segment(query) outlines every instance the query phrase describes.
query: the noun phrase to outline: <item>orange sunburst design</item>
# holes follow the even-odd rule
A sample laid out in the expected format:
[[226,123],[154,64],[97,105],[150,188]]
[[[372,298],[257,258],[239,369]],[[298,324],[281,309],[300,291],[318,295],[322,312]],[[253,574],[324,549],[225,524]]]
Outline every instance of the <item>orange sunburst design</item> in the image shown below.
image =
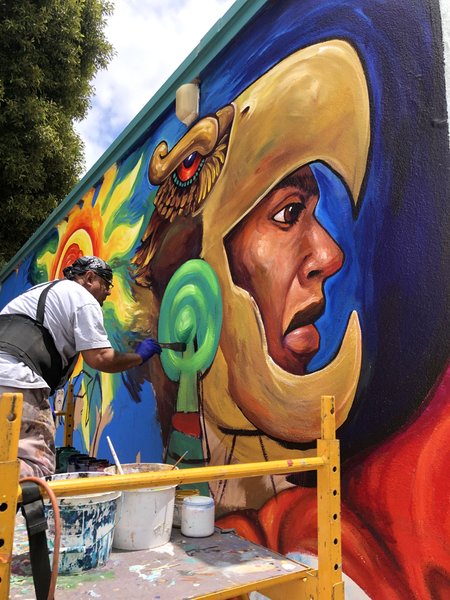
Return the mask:
[[[58,243],[56,250],[50,251],[47,246],[36,259],[38,268],[46,273],[48,280],[64,277],[63,270],[82,255],[95,255],[101,257],[114,268],[114,286],[111,294],[104,303],[105,321],[107,326],[126,328],[128,319],[133,315],[134,302],[127,281],[127,260],[123,259],[129,255],[140,238],[144,218],[143,214],[132,223],[125,223],[117,216],[125,203],[131,198],[143,162],[142,155],[136,165],[122,180],[118,178],[118,168],[115,163],[104,175],[100,188],[91,188],[85,193],[80,202],[71,209],[64,220],[57,224]],[[100,414],[112,415],[111,403],[118,383],[114,375],[102,374],[102,402]],[[91,450],[92,440],[92,428],[80,422],[74,424],[80,428],[87,449]],[[84,384],[82,381],[83,405],[82,411],[87,412],[89,403]],[[83,367],[83,361],[79,359],[72,377],[79,375]]]
[[59,242],[56,252],[47,251],[37,258],[38,267],[45,269],[49,280],[63,277],[63,269],[82,255],[97,255],[114,267],[114,287],[105,304],[108,311],[113,310],[115,320],[125,326],[127,318],[131,313],[133,301],[126,280],[126,269],[115,269],[115,263],[123,263],[123,257],[128,254],[139,239],[144,216],[143,215],[132,224],[115,223],[115,217],[122,206],[131,197],[142,162],[142,157],[134,168],[121,182],[116,182],[118,170],[115,164],[106,172],[97,196],[95,188],[91,188],[77,205],[72,208],[65,219],[57,225]]

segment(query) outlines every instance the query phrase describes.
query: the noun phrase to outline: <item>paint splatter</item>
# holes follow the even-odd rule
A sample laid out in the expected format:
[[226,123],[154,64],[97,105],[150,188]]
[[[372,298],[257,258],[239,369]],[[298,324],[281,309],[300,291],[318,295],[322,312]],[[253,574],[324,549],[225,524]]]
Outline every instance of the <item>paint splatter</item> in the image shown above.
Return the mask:
[[[133,565],[129,567],[130,573],[135,573],[141,578],[147,581],[151,582],[155,582],[159,580],[162,576],[162,569],[151,569],[149,565]],[[144,572],[147,568],[150,572],[148,573]]]
[[282,562],[280,566],[281,566],[282,569],[286,571],[290,571],[295,570],[296,567],[297,566],[290,562],[285,561],[287,562]]
[[167,555],[174,556],[175,554],[173,543],[169,542],[165,544],[164,545],[149,549],[149,552],[155,552],[159,554],[162,553],[169,554]]

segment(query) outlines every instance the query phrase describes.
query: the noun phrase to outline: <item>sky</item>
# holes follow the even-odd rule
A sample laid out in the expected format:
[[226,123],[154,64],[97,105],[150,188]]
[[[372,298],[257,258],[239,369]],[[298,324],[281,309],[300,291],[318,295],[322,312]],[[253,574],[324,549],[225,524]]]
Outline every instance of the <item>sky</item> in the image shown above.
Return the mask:
[[96,94],[91,100],[92,105],[85,119],[74,125],[85,145],[85,173],[90,169],[122,131],[187,57],[211,28],[233,4],[235,0],[114,0],[114,13],[108,18],[105,30],[106,37],[114,47],[115,55],[106,69],[99,72],[93,82]]

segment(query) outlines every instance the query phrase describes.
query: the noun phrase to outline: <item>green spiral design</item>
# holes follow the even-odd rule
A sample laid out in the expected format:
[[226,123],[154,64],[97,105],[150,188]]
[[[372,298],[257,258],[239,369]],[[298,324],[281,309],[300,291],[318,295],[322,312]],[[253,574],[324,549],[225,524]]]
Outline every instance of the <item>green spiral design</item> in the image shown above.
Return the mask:
[[182,353],[165,349],[161,355],[161,360],[164,370],[169,378],[174,381],[178,381],[183,374],[192,376],[205,371],[212,363],[218,346],[222,322],[222,301],[220,289],[216,275],[208,263],[199,259],[194,259],[186,262],[175,272],[168,284],[163,297],[161,305],[158,328],[158,339],[162,342],[184,342],[187,346],[186,351]]

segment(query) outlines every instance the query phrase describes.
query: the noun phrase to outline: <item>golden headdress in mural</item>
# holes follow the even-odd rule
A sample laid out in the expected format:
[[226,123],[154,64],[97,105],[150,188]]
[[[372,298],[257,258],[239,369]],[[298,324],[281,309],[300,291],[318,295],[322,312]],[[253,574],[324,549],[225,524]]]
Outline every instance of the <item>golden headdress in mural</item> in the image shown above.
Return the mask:
[[339,352],[332,362],[319,371],[301,376],[293,375],[281,369],[268,355],[264,329],[259,313],[250,295],[233,283],[223,241],[225,236],[278,182],[301,166],[318,160],[326,163],[342,178],[356,204],[358,200],[366,169],[370,138],[370,116],[368,91],[364,72],[356,51],[347,42],[336,40],[315,45],[294,53],[274,67],[243,92],[234,102],[235,112],[225,165],[204,206],[202,256],[217,272],[223,296],[224,316],[219,352],[204,383],[205,413],[208,419],[226,429],[250,429],[254,427],[276,438],[293,442],[311,440],[320,436],[320,394],[336,395],[337,423],[342,424],[348,414],[355,395],[361,365],[361,334],[357,313],[352,313]]

